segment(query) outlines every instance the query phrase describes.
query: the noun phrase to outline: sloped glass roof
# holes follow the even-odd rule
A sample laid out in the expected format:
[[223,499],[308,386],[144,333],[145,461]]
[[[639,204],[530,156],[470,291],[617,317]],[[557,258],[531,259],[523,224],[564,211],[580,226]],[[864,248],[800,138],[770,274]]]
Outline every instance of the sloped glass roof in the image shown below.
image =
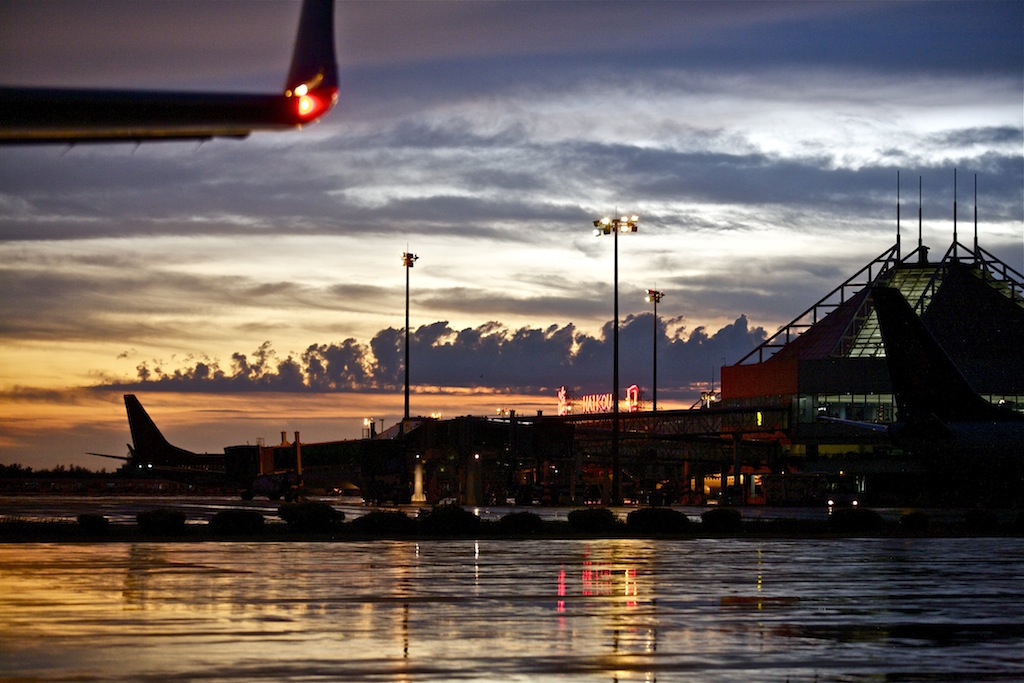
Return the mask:
[[[926,309],[930,299],[930,294],[941,286],[942,272],[941,263],[909,266],[902,265],[888,272],[888,286],[899,289],[903,295],[920,314]],[[876,315],[869,301],[865,301],[864,308],[871,308],[862,322],[856,326],[856,332],[851,342],[838,349],[833,355],[851,358],[878,358],[885,357],[885,351]]]
[[[898,288],[920,316],[927,311],[934,295],[941,286],[947,263],[954,261],[968,264],[980,279],[1024,309],[1024,277],[983,249],[971,250],[955,242],[939,262],[927,262],[927,247],[920,247],[901,259],[898,245],[893,246],[832,291],[742,359],[738,364],[761,363],[777,354],[803,359],[848,358],[884,358],[885,352],[878,324],[868,292],[872,286],[883,285]],[[969,255],[966,259],[959,250],[967,251]]]

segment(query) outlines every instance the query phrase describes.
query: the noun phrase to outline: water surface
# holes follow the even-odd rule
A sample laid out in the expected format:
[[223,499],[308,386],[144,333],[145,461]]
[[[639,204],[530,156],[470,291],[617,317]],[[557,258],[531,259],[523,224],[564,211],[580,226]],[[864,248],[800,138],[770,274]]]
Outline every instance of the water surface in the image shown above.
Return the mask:
[[0,680],[91,681],[953,681],[1024,681],[1024,539],[969,539],[718,540],[394,541],[323,543],[196,543],[0,544]]

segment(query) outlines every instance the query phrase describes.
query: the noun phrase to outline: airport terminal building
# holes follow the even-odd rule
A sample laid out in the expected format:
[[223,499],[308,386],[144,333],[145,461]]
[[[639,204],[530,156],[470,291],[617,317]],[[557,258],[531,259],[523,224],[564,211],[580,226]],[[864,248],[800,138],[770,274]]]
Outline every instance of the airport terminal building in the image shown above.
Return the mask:
[[[853,423],[891,423],[900,420],[872,296],[873,287],[897,288],[973,389],[989,402],[1024,411],[1024,277],[975,243],[967,248],[955,239],[940,259],[930,259],[928,248],[922,244],[904,256],[898,241],[737,363],[722,369],[722,407],[784,408],[790,416],[780,465],[772,471],[815,472],[849,476],[867,500],[904,503],[912,479],[932,477],[935,468],[950,465],[929,460],[928,453],[904,453],[883,433],[872,434]],[[985,462],[966,466],[986,469]],[[948,472],[949,478],[965,474]]]
[[[843,490],[867,505],[1019,505],[1024,487],[1024,457],[1019,436],[1015,446],[997,441],[983,452],[948,447],[924,448],[895,440],[888,426],[901,421],[875,299],[897,289],[906,303],[904,318],[923,328],[962,375],[972,399],[1024,413],[1024,277],[977,244],[966,246],[955,239],[939,259],[922,242],[903,255],[899,240],[736,363],[721,369],[721,396],[698,409],[650,411],[631,404],[614,420],[607,406],[576,414],[412,419],[364,440],[301,445],[302,475],[308,490],[355,490],[366,500],[379,503],[544,504],[608,504],[620,493],[624,502],[639,504],[699,504],[715,502],[784,505],[818,505]],[[261,471],[289,471],[299,462],[298,433],[294,442],[261,449]],[[254,468],[250,446],[242,459]],[[926,367],[928,353],[918,354]]]
[[[885,427],[900,419],[872,294],[874,287],[896,288],[975,391],[992,403],[1024,411],[1024,276],[976,244],[968,248],[955,239],[939,259],[922,243],[904,255],[898,241],[736,363],[721,369],[721,399],[700,410],[621,411],[618,445],[611,443],[612,421],[609,412],[483,419],[472,425],[437,425],[411,432],[429,503],[439,498],[479,504],[509,501],[580,504],[610,501],[614,448],[618,448],[622,499],[636,504],[729,502],[807,505],[828,499],[830,491],[846,488],[868,505],[967,503],[985,496],[985,488],[1008,478],[995,457],[973,462],[903,449],[891,439]],[[977,479],[970,493],[960,483]],[[1020,462],[1024,454],[1005,453]]]
[[722,401],[727,405],[790,405],[798,424],[811,425],[820,416],[889,423],[896,418],[885,354],[871,295],[871,287],[884,286],[898,289],[918,313],[922,321],[965,376],[969,383],[989,401],[1024,407],[1024,286],[1021,275],[981,248],[969,250],[954,242],[940,260],[929,261],[927,247],[921,246],[901,259],[898,245],[887,250],[759,346],[738,363],[722,369]]

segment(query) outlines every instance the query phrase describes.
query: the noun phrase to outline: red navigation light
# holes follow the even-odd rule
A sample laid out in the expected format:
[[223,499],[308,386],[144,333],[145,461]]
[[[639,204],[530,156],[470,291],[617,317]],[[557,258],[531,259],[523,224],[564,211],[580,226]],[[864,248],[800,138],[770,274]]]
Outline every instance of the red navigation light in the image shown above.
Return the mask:
[[326,88],[312,92],[304,83],[291,91],[286,91],[286,95],[295,98],[295,114],[300,121],[309,121],[314,120],[322,115],[332,107],[337,98],[337,90],[333,88]]
[[306,94],[299,97],[297,101],[297,113],[300,118],[307,119],[316,116],[322,107],[317,99],[311,95]]

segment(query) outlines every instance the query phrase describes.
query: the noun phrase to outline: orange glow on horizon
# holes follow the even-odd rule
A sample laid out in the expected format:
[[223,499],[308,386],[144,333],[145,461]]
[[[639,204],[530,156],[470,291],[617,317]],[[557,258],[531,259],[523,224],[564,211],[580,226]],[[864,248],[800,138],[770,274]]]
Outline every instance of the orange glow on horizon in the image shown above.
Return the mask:
[[[221,452],[226,445],[255,444],[260,437],[271,443],[281,431],[301,431],[307,443],[362,438],[365,418],[370,414],[387,428],[399,422],[403,413],[401,393],[285,393],[263,392],[202,394],[153,391],[126,391],[72,388],[24,392],[12,391],[0,394],[0,464],[19,464],[39,469],[75,465],[94,470],[116,469],[118,463],[89,456],[89,452],[124,455],[131,440],[122,394],[135,393],[164,435],[174,445],[197,452]],[[496,407],[506,413],[514,409],[519,416],[558,415],[557,395],[510,394],[493,390],[458,387],[424,387],[412,393],[411,410],[412,417],[494,416]],[[665,401],[665,409],[689,408],[688,404]]]
[[[95,470],[116,468],[118,463],[89,456],[88,451],[124,456],[131,440],[122,393],[135,393],[166,438],[174,445],[198,452],[221,452],[225,446],[275,440],[280,431],[301,431],[306,443],[361,438],[365,416],[372,415],[389,427],[402,419],[402,394],[284,393],[203,394],[150,391],[127,392],[71,389],[48,391],[43,395],[8,393],[0,397],[0,424],[5,425],[0,440],[3,464],[20,464],[38,469],[73,464]],[[413,393],[412,415],[426,417],[438,412],[449,418],[465,415],[493,415],[496,404],[526,415],[541,410],[553,416],[558,408],[554,396],[480,393],[467,389],[450,389],[435,393]]]

